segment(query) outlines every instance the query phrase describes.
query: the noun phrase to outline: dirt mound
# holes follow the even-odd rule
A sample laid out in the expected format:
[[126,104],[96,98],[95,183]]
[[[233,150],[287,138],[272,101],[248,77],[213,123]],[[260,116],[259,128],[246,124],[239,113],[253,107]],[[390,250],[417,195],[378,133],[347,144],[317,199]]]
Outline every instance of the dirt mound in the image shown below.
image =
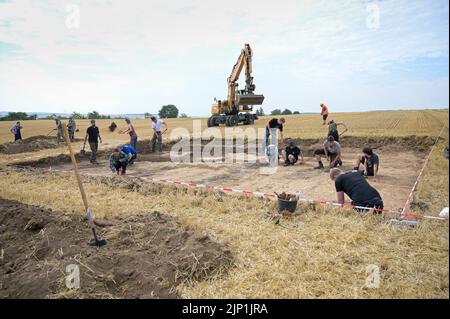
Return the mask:
[[[370,146],[375,150],[388,150],[393,151],[412,150],[421,153],[429,151],[435,140],[435,138],[427,136],[419,136],[411,135],[413,136],[401,137],[378,137],[356,136],[342,136],[340,140],[341,147],[362,148],[366,146]],[[316,148],[321,148],[325,138],[323,139],[291,139],[300,146],[305,155],[312,156]]]
[[61,144],[58,144],[55,137],[47,136],[34,136],[22,140],[21,142],[11,143],[5,143],[0,145],[0,153],[7,154],[15,154],[29,152],[33,152],[45,149],[49,149],[56,148],[61,146]]
[[[107,245],[99,248],[88,245],[91,235],[85,222],[78,216],[62,214],[12,201],[0,199],[0,279],[0,298],[177,298],[176,286],[180,283],[205,280],[214,275],[224,273],[232,264],[232,258],[229,250],[211,240],[206,236],[200,236],[172,220],[166,215],[157,212],[141,214],[124,219],[113,219],[104,224],[109,226],[98,230],[101,237],[107,240]],[[70,289],[66,288],[66,267],[71,264],[78,265],[80,273],[80,289]]]

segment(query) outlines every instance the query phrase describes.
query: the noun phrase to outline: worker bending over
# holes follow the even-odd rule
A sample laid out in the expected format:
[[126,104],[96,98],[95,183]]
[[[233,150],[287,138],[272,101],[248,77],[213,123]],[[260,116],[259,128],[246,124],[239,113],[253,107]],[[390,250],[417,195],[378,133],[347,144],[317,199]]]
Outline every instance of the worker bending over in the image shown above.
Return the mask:
[[137,156],[138,153],[136,149],[130,145],[125,144],[121,149],[122,152],[127,155],[128,159],[128,163],[129,165],[133,165],[135,160],[136,160]]
[[378,155],[373,152],[372,148],[368,147],[364,147],[362,151],[363,151],[363,153],[358,155],[355,163],[354,170],[359,171],[359,168],[361,164],[364,166],[364,171],[361,171],[365,177],[373,177],[374,182],[375,181],[378,174],[379,166],[379,159]]
[[115,148],[110,156],[110,168],[112,172],[117,174],[118,175],[124,175],[126,174],[126,170],[128,163],[128,156],[119,148]]
[[[283,125],[287,121],[283,118],[277,119],[278,118],[273,118],[267,123],[266,128],[265,137],[263,145],[263,151],[265,155],[266,155],[268,145],[273,145],[277,146],[278,145],[277,136],[277,130],[279,130],[280,134],[280,140],[282,144],[284,140],[283,133]],[[269,139],[270,137],[270,141],[269,143]]]
[[286,148],[283,153],[283,157],[285,161],[285,166],[293,165],[298,162],[299,157],[300,155],[301,159],[300,163],[303,163],[304,161],[303,155],[300,149],[295,143],[295,142],[291,140]]
[[[335,122],[334,120],[330,120],[328,123],[328,136],[333,136],[334,140],[337,142],[339,142],[340,135],[341,135],[347,131],[348,129],[345,124],[344,122]],[[339,134],[338,130],[338,126],[342,126],[344,127],[344,131],[340,134]]]
[[313,168],[318,169],[323,169],[324,167],[320,157],[324,156],[328,159],[329,163],[329,169],[338,166],[342,166],[341,153],[341,147],[339,143],[334,140],[333,136],[329,136],[323,143],[323,148],[314,150],[314,156],[318,162],[318,166]]
[[157,143],[158,150],[161,154],[162,150],[162,137],[163,131],[162,133],[161,128],[164,124],[166,130],[167,130],[167,126],[166,122],[161,120],[157,120],[156,117],[152,116],[151,118],[153,131],[153,136],[151,142],[152,148],[152,152],[156,152],[156,145]]
[[321,103],[320,106],[322,110],[321,109],[321,113],[323,121],[323,125],[326,125],[326,121],[329,114],[329,111],[327,106],[323,103]]
[[358,172],[344,172],[337,168],[330,169],[330,178],[335,184],[336,194],[338,203],[342,205],[345,203],[345,193],[351,200],[352,207],[353,206],[372,208],[382,210],[384,207],[381,196],[377,190],[371,186],[363,176]]

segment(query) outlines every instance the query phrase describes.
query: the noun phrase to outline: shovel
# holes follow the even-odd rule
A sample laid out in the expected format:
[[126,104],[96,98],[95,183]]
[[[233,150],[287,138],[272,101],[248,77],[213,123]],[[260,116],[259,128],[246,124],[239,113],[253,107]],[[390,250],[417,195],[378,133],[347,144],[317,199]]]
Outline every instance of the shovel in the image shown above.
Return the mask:
[[78,171],[78,167],[72,147],[69,136],[67,125],[64,123],[61,125],[63,126],[64,134],[69,151],[73,167],[82,198],[83,202],[86,212],[86,217],[88,220],[93,234],[94,240],[90,245],[100,247],[106,245],[106,240],[102,239],[98,239],[95,227],[94,219],[92,211],[89,207],[87,199],[81,179]]
[[85,156],[86,152],[85,150],[86,142],[85,144],[84,142],[83,147],[80,151],[80,155]]
[[45,136],[49,136],[52,132],[56,130],[57,129],[53,129]]

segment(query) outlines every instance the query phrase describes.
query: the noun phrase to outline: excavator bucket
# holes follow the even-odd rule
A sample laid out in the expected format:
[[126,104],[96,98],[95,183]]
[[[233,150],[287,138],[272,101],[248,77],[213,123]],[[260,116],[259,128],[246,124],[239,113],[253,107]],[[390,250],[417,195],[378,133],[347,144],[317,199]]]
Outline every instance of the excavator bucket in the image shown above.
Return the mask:
[[236,98],[238,105],[260,105],[262,104],[264,100],[264,96],[263,95],[249,94],[247,95],[240,95],[236,97]]

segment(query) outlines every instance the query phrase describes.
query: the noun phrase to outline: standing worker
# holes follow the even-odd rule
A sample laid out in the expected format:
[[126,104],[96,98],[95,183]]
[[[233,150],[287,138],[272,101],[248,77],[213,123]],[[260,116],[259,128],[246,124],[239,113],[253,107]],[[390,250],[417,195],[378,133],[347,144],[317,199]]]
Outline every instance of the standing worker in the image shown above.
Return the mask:
[[127,125],[127,129],[123,131],[119,131],[119,134],[124,134],[128,133],[130,136],[130,145],[135,149],[137,149],[137,144],[138,136],[135,130],[133,125],[131,123],[130,119],[126,118],[125,121]]
[[371,186],[363,176],[358,172],[349,172],[345,173],[337,168],[330,169],[330,179],[335,182],[335,186],[338,203],[342,205],[345,203],[345,194],[352,200],[351,205],[356,206],[378,209],[380,213],[384,206],[381,196],[377,190]]
[[329,114],[329,111],[327,106],[323,103],[321,103],[320,106],[322,109],[321,113],[323,120],[323,125],[326,125],[326,121]]
[[67,126],[68,127],[69,137],[72,144],[75,140],[75,136],[74,136],[76,128],[76,123],[73,116],[72,115],[69,119]]
[[[335,122],[334,120],[330,120],[328,123],[328,136],[333,136],[334,140],[337,142],[339,142],[340,135],[346,132],[348,129],[345,124],[344,122]],[[338,126],[342,126],[345,128],[343,132],[341,134],[339,134],[338,130]]]
[[[264,139],[263,147],[263,151],[264,155],[268,155],[266,154],[267,146],[269,145],[273,145],[277,146],[278,145],[277,136],[277,130],[281,131],[280,132],[280,140],[282,144],[284,142],[283,131],[283,125],[287,121],[283,118],[277,119],[278,118],[273,118],[267,123],[266,128]],[[270,144],[269,141],[269,136],[270,138]]]
[[18,121],[17,123],[10,128],[11,133],[14,134],[14,142],[19,141],[23,140],[22,139],[21,131],[23,128],[20,123],[20,121]]
[[99,129],[96,125],[96,121],[95,120],[91,120],[91,125],[87,130],[84,142],[85,145],[88,140],[91,151],[91,155],[90,162],[93,164],[100,164],[97,162],[98,142],[99,140],[101,144],[102,143],[102,139],[100,135]]
[[151,142],[151,146],[152,152],[156,152],[156,143],[158,146],[158,150],[161,154],[162,150],[162,137],[161,126],[163,125],[165,126],[165,130],[167,130],[167,126],[166,122],[161,120],[157,120],[156,117],[152,116],[151,118],[153,131],[154,131],[153,136]]

